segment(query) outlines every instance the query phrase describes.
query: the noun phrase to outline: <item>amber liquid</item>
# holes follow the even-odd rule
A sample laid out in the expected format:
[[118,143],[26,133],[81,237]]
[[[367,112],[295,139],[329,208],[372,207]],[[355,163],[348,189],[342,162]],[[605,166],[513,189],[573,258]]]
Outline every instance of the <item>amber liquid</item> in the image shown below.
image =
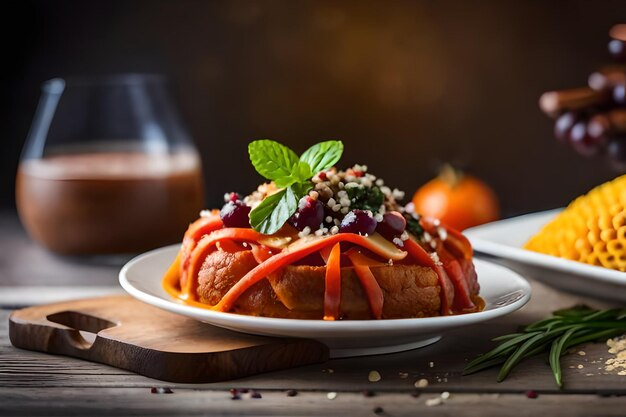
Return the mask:
[[153,155],[137,153],[92,153],[56,156],[24,161],[19,165],[16,187],[16,199],[21,220],[31,236],[49,249],[60,254],[72,255],[136,253],[179,241],[189,223],[195,219],[203,206],[203,187],[200,163],[195,153],[186,152],[167,155]]

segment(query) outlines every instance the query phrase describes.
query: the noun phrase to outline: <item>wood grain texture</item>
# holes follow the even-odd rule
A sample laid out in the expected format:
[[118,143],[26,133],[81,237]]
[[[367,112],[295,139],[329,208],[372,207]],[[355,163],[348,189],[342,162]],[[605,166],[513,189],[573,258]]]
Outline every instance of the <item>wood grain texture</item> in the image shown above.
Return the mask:
[[[552,417],[570,417],[595,415],[610,416],[622,416],[626,405],[626,397],[613,397],[603,398],[593,395],[569,395],[566,399],[560,395],[540,395],[535,399],[529,399],[523,394],[453,394],[439,405],[429,405],[433,399],[441,397],[439,393],[425,394],[414,397],[409,393],[384,393],[369,397],[353,392],[338,392],[335,399],[328,399],[326,391],[300,391],[295,397],[288,397],[284,391],[260,391],[262,398],[255,399],[244,393],[239,400],[231,400],[228,390],[208,391],[202,390],[174,389],[172,394],[151,394],[150,388],[86,388],[71,391],[63,388],[40,388],[29,390],[10,388],[0,388],[0,415],[58,416],[77,415],[102,416],[140,415],[163,416],[183,415],[187,416],[210,415],[271,416],[372,416],[376,415],[391,416],[460,416],[477,417],[510,415],[535,417],[539,412]],[[71,394],[71,402],[66,401]]]
[[65,355],[107,364],[154,378],[168,381],[193,383],[229,380],[264,372],[326,361],[328,357],[328,349],[322,344],[311,340],[261,337],[237,333],[164,311],[138,301],[128,296],[113,296],[31,307],[13,312],[9,318],[9,336],[13,345],[25,349]]

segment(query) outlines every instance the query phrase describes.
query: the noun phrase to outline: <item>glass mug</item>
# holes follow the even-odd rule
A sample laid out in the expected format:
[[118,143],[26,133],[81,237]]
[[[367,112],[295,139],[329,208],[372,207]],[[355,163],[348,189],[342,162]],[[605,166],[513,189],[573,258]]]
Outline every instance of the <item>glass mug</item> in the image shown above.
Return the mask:
[[129,74],[104,77],[69,80],[53,79],[43,83],[41,98],[21,157],[16,180],[16,202],[21,221],[32,238],[54,252],[68,255],[131,254],[179,241],[188,224],[196,218],[203,205],[203,185],[200,159],[175,110],[166,91],[164,78],[156,75]]

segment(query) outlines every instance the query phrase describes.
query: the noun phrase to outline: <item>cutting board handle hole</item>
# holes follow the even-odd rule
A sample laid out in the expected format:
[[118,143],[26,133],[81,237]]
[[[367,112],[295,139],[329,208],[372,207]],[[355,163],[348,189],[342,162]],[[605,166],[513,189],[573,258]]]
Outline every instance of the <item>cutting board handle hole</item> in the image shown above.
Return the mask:
[[73,344],[78,348],[83,349],[90,349],[97,337],[97,333],[105,329],[116,326],[116,324],[107,320],[76,311],[63,311],[51,314],[46,317],[49,321],[69,327],[73,330],[71,335]]

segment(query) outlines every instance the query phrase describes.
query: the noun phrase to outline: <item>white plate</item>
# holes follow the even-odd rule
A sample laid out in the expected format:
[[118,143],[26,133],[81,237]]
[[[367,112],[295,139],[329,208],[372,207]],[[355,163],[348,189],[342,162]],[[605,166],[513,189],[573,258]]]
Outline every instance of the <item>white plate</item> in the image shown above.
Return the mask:
[[258,317],[221,312],[185,305],[169,296],[161,286],[162,276],[177,254],[179,244],[150,251],[133,259],[122,268],[119,275],[121,285],[129,294],[142,301],[163,309],[221,327],[241,332],[260,335],[309,338],[318,340],[330,347],[332,357],[342,357],[396,352],[421,347],[438,341],[444,332],[451,329],[484,321],[508,314],[522,307],[530,299],[531,291],[529,283],[513,271],[478,259],[476,265],[482,296],[486,303],[484,311],[464,315],[410,319],[335,321],[287,319]]
[[464,234],[469,238],[477,255],[487,255],[489,259],[513,269],[524,275],[546,283],[552,286],[568,291],[615,301],[626,301],[626,273],[609,269],[568,260],[523,249],[523,245],[536,233],[562,210],[558,209],[525,215],[491,223],[466,230]]

